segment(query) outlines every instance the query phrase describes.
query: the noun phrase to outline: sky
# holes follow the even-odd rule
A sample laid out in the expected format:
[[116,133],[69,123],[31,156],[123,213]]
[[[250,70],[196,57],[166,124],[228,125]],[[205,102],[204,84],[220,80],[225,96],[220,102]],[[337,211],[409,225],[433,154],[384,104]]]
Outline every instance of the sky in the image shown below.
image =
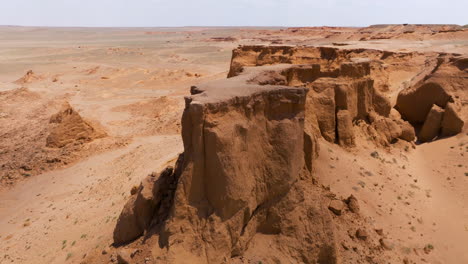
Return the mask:
[[121,27],[156,27],[179,26],[332,26],[365,26],[373,24],[399,24],[404,23],[417,24],[468,24],[468,0],[324,0],[169,0],[0,0],[0,25],[43,26]]

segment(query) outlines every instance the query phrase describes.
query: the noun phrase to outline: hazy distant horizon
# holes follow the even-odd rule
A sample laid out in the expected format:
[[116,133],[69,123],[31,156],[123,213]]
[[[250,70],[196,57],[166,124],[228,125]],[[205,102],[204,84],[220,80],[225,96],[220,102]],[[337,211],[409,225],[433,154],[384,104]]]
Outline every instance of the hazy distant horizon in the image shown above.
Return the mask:
[[[357,26],[339,26],[341,25],[335,26],[324,25],[314,26],[273,26],[244,26],[240,25],[236,26],[205,26],[201,25],[195,26],[138,26],[52,26],[18,25],[4,25],[0,24],[0,27],[8,27],[41,28],[81,28],[85,29],[90,28],[90,29],[94,28],[111,29],[115,28],[116,29],[120,28],[127,29],[153,28],[162,28],[160,29],[169,28],[229,28],[283,28],[306,27],[331,27],[354,28],[369,27],[373,26],[388,25],[402,25],[408,23],[400,23],[398,24],[377,24]],[[464,26],[466,25],[454,24],[407,24],[410,25],[436,25],[459,26]]]
[[435,0],[396,0],[392,1],[384,0],[359,0],[355,1],[341,0],[318,1],[314,0],[202,0],[195,1],[181,0],[136,0],[132,1],[122,0],[17,0],[3,2],[0,11],[0,25],[63,27],[184,27],[193,26],[206,27],[211,26],[250,27],[336,26],[358,27],[379,24],[454,24],[463,25],[468,24],[466,13],[468,9],[468,0],[449,0],[445,1]]

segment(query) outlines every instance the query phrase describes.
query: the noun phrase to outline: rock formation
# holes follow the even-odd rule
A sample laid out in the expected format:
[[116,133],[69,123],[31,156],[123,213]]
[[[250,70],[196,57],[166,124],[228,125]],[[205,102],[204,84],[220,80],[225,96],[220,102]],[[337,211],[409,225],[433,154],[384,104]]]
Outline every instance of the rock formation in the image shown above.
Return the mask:
[[[341,263],[342,259],[359,259],[358,253],[344,250],[336,244],[339,237],[348,237],[347,233],[336,233],[328,206],[327,191],[315,184],[312,176],[314,160],[317,156],[317,134],[334,138],[337,133],[340,144],[347,146],[354,146],[353,119],[364,118],[371,113],[372,105],[372,81],[365,78],[367,64],[345,65],[345,78],[350,78],[350,84],[338,79],[339,85],[332,85],[333,76],[341,72],[320,72],[320,65],[309,68],[293,68],[278,66],[245,69],[241,75],[227,80],[217,81],[191,88],[192,96],[186,98],[186,105],[182,119],[182,134],[185,150],[173,170],[169,168],[162,172],[157,180],[154,174],[148,177],[126,204],[119,218],[114,234],[114,244],[137,243],[142,234],[144,241],[165,250],[157,250],[158,258],[165,263],[186,263],[187,259],[192,263],[225,263],[256,251],[257,240],[260,235],[278,249],[262,257],[265,261],[287,262],[299,259],[306,263]],[[304,87],[284,86],[284,79],[277,76],[285,76],[288,82],[310,78],[314,74],[329,76]],[[359,211],[355,198],[346,202],[350,207],[340,209],[340,215]],[[276,76],[283,85],[278,85],[272,82],[267,85],[258,85],[256,81],[263,80],[265,76]],[[380,259],[371,248],[370,239],[358,243],[370,243],[363,248],[372,259]],[[345,92],[338,96],[340,105],[336,106],[335,89],[341,89]],[[361,224],[357,214],[350,226]],[[330,107],[319,113],[318,105]]]
[[[191,88],[191,96],[184,99],[186,104],[182,119],[182,134],[184,149],[174,168],[168,167],[158,175],[151,174],[132,195],[122,211],[114,231],[115,246],[129,243],[133,246],[143,245],[144,255],[163,263],[232,263],[237,259],[254,254],[269,263],[303,262],[308,263],[356,263],[363,260],[374,263],[385,263],[385,247],[369,233],[361,218],[357,200],[353,195],[345,200],[336,199],[328,190],[317,185],[314,176],[314,164],[318,151],[318,136],[348,148],[356,145],[356,130],[360,129],[377,144],[386,146],[398,140],[413,141],[416,135],[413,126],[392,109],[389,100],[375,87],[371,67],[374,63],[368,60],[352,59],[350,55],[368,51],[347,51],[330,48],[258,47],[239,47],[234,53],[228,80],[214,81]],[[434,105],[427,116],[421,117],[424,123],[418,138],[430,140],[437,135],[440,129],[448,133],[459,130],[461,119],[449,103],[444,112],[452,112],[446,119],[441,108]],[[341,240],[360,244],[359,253],[336,243]],[[374,57],[393,56],[371,51]],[[259,251],[266,242],[269,248],[267,253]],[[338,229],[334,228],[335,221],[346,227]]]
[[[421,53],[402,53],[357,49],[340,49],[324,47],[302,47],[280,46],[269,47],[259,46],[243,46],[234,50],[228,77],[232,77],[242,73],[247,67],[281,64],[289,64],[293,66],[274,71],[270,71],[259,78],[253,78],[251,82],[262,85],[284,85],[310,88],[307,103],[312,105],[313,113],[307,117],[315,120],[322,137],[331,142],[339,142],[337,135],[337,114],[339,110],[348,110],[354,124],[363,119],[369,126],[374,120],[370,116],[376,114],[383,117],[389,117],[393,105],[383,93],[390,87],[387,63],[407,65],[400,60],[414,61]],[[452,101],[450,113],[445,123],[444,136],[459,134],[463,127],[463,113],[456,112],[461,108],[462,101],[456,99],[465,97],[467,59],[455,54],[426,54],[425,63],[413,78],[399,94],[395,107],[401,114],[401,118],[379,122],[371,128],[363,124],[363,128],[378,144],[387,145],[398,140],[414,141],[414,132],[410,125],[418,127],[424,122],[429,111],[434,104],[444,108]],[[394,131],[382,131],[388,128]],[[392,66],[399,71],[398,66]]]
[[[149,228],[151,223],[158,223],[166,218],[171,205],[180,171],[174,171],[173,167],[168,167],[159,174],[152,174],[143,181],[135,192],[127,202],[118,220],[117,225],[114,231],[114,243],[119,244],[131,241],[139,237]],[[181,164],[183,156],[181,155],[176,167],[181,168]]]
[[51,117],[50,122],[53,126],[46,140],[46,146],[48,147],[61,148],[68,144],[75,142],[89,142],[97,138],[105,137],[106,133],[96,128],[86,121],[67,103],[66,103],[61,111]]
[[[414,80],[412,84],[407,88],[401,91],[398,96],[395,108],[400,112],[403,118],[416,126],[422,126],[421,130],[418,136],[419,141],[424,142],[431,140],[440,134],[442,136],[452,136],[461,132],[464,126],[464,122],[461,116],[466,114],[466,110],[462,113],[462,106],[464,98],[466,98],[466,86],[468,75],[466,69],[468,60],[455,55],[450,56],[445,54],[441,54],[431,71],[426,72]],[[443,112],[447,112],[447,116],[440,120],[438,119],[444,116]]]
[[[392,107],[390,101],[376,88],[374,78],[378,80],[378,87],[385,86],[380,77],[372,72],[370,68],[377,69],[380,64],[375,61],[384,56],[381,51],[343,50],[331,48],[299,47],[289,47],[283,46],[271,47],[245,46],[234,50],[229,77],[242,73],[248,67],[268,64],[273,66],[261,66],[266,70],[248,82],[261,85],[283,85],[309,88],[306,103],[306,119],[312,131],[320,131],[320,135],[329,142],[335,142],[348,147],[355,146],[354,132],[355,128],[352,124],[361,121],[362,128],[377,144],[386,146],[398,140],[413,141],[411,128],[401,118],[397,120],[381,119],[389,117]],[[273,65],[285,63],[294,65],[290,66]],[[365,52],[366,57],[356,57]],[[347,111],[338,116],[338,113],[343,110]],[[405,135],[401,136],[405,127]],[[340,121],[345,123],[340,125]],[[340,139],[340,135],[345,138]]]
[[337,114],[337,133],[339,141],[339,144],[343,146],[355,146],[355,137],[353,129],[352,120],[348,110],[339,110]]
[[23,85],[30,83],[34,81],[43,79],[43,77],[41,76],[36,75],[32,70],[28,70],[24,76],[13,82],[16,84]]

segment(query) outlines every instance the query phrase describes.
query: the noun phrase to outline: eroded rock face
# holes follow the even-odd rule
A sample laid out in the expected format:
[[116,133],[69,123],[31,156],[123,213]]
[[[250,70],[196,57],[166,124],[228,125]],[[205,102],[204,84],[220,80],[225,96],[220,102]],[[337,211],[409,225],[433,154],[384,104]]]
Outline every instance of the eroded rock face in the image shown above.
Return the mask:
[[[390,103],[387,99],[375,90],[373,81],[368,75],[370,71],[368,62],[348,62],[330,71],[321,71],[321,64],[315,64],[308,66],[293,66],[281,71],[282,75],[286,76],[286,84],[290,86],[310,88],[307,98],[306,104],[310,111],[306,111],[306,119],[309,123],[313,123],[314,131],[320,131],[320,135],[326,140],[330,142],[337,142],[341,144],[346,144],[337,138],[338,129],[348,128],[352,128],[352,123],[357,120],[368,120],[369,113],[378,113],[388,117],[391,108]],[[345,124],[340,125],[337,121],[337,115],[340,110],[346,110],[351,122],[351,127],[347,120]],[[354,140],[350,137],[344,141],[348,141],[347,146],[354,146]],[[267,82],[256,82],[262,85]],[[272,71],[267,71],[270,76]],[[284,80],[282,82],[276,84],[284,84]]]
[[[164,221],[167,214],[172,203],[172,199],[177,181],[179,176],[174,171],[173,167],[166,167],[159,175],[153,174],[143,180],[138,188],[137,192],[133,194],[127,202],[122,211],[117,222],[113,235],[114,243],[118,245],[130,242],[139,237],[150,227],[152,221],[155,225],[159,221]],[[183,156],[181,156],[176,166],[180,166]]]
[[[364,127],[378,145],[387,145],[396,140],[414,141],[413,133],[409,125],[418,127],[423,124],[433,104],[445,108],[450,103],[454,104],[446,121],[447,129],[443,130],[442,135],[453,135],[463,130],[462,118],[467,112],[460,107],[466,95],[467,80],[466,59],[456,54],[434,53],[427,54],[415,53],[400,53],[363,49],[342,49],[319,47],[301,47],[279,46],[272,47],[258,46],[243,46],[234,50],[228,78],[240,75],[247,67],[280,64],[289,64],[293,66],[282,70],[281,74],[267,81],[260,79],[254,83],[265,85],[283,85],[312,88],[308,96],[308,104],[312,105],[313,113],[305,117],[317,121],[314,129],[318,128],[325,139],[331,142],[338,142],[336,135],[336,113],[340,110],[348,110],[354,123],[361,120],[370,125],[369,114],[375,113],[383,117],[389,117],[392,109],[392,104],[384,93],[391,89],[395,91],[402,89],[397,98],[395,107],[399,112],[402,119],[394,117],[390,118],[401,128],[396,129],[393,123],[377,124],[380,131],[376,131],[376,127]],[[402,82],[400,87],[391,88],[394,77],[390,75],[391,70],[404,71],[410,69],[415,75],[409,80]],[[386,127],[402,131],[400,137],[394,137],[395,131],[381,131]],[[385,137],[380,137],[378,133],[384,133]]]
[[354,134],[352,121],[348,110],[339,110],[337,114],[337,132],[339,143],[342,146],[350,147],[355,146],[355,136]]
[[321,134],[327,141],[334,142],[336,138],[336,116],[335,111],[336,107],[335,102],[335,89],[329,89],[329,82],[326,80],[322,80],[320,81],[314,82],[312,91],[310,91],[308,98],[308,103],[312,105],[313,113],[312,113],[317,121],[318,127],[320,130]]
[[[285,79],[278,77],[278,73],[273,74],[271,70],[259,75],[260,77],[251,81],[257,84],[264,85],[278,84],[299,87],[305,87],[310,88],[307,98],[306,107],[312,110],[306,110],[306,118],[312,126],[314,131],[320,131],[320,135],[327,141],[349,146],[355,146],[353,136],[348,135],[346,140],[341,140],[336,136],[339,132],[344,133],[344,126],[349,131],[349,122],[338,124],[337,115],[340,110],[345,110],[353,123],[360,120],[371,123],[370,114],[377,114],[384,117],[389,117],[392,107],[390,101],[375,86],[374,77],[379,78],[378,87],[383,88],[389,86],[382,82],[383,66],[377,62],[384,55],[380,51],[370,50],[343,50],[331,48],[311,47],[277,47],[245,46],[234,50],[231,65],[230,78],[239,74],[248,66],[271,65],[283,63],[293,64],[285,69],[278,70]],[[395,129],[394,126],[384,126],[377,124],[379,132],[372,128],[378,145],[388,145],[397,139],[408,139],[412,137],[401,137],[387,136],[395,131],[381,131],[385,128]],[[399,54],[393,54],[386,57],[391,61],[393,56],[403,56]],[[272,76],[270,82],[263,80],[267,76]],[[371,69],[378,69],[374,75]],[[362,56],[368,56],[365,60]],[[386,134],[382,137],[378,134]],[[397,126],[402,122],[398,122]]]
[[[205,210],[212,210],[224,220],[228,219],[243,210],[249,215],[260,205],[280,195],[284,195],[298,175],[304,161],[302,150],[296,147],[303,145],[304,108],[306,95],[306,90],[301,89],[277,89],[252,95],[248,97],[236,97],[227,102],[211,104],[202,104],[195,101],[191,102],[185,111],[183,119],[184,125],[183,135],[185,148],[206,154],[194,161],[194,168],[190,175],[191,179],[188,183],[182,177],[182,184],[187,184],[186,189],[190,203],[196,204],[205,201],[211,206]],[[264,179],[259,179],[254,175],[265,175]],[[191,156],[187,151],[187,158],[190,160]],[[270,160],[275,162],[270,163],[264,162]],[[285,136],[289,141],[282,140]]]
[[[194,252],[186,252],[192,254],[206,254],[207,263],[219,263],[236,252],[242,252],[246,247],[246,243],[256,231],[245,231],[262,223],[258,219],[260,212],[269,208],[287,195],[304,168],[304,112],[306,96],[306,90],[302,88],[278,88],[254,93],[249,96],[234,97],[225,101],[205,103],[195,96],[185,109],[183,119],[183,136],[185,152],[184,167],[175,198],[174,218],[191,220],[195,230],[202,229],[202,233],[190,231],[180,235],[176,230],[191,223],[185,221],[171,222],[166,226],[167,232],[173,234],[168,239],[168,243],[179,252],[187,250],[188,242],[180,244],[176,242],[182,239],[191,243],[203,238],[209,243],[204,243]],[[178,254],[174,254],[174,258],[178,259]],[[273,229],[265,225],[265,229]]]

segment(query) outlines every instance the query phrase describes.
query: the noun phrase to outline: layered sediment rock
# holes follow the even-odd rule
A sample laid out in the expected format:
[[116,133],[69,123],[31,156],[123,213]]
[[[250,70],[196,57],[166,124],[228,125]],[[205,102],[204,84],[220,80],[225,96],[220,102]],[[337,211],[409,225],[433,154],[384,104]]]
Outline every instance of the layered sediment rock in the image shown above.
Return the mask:
[[[401,130],[405,131],[404,135],[396,137],[385,137],[375,140],[380,144],[387,145],[391,143],[388,138],[413,141],[413,133],[404,120],[417,127],[423,124],[430,109],[435,104],[443,108],[449,103],[453,104],[445,125],[451,127],[443,129],[442,136],[454,135],[462,131],[464,123],[462,116],[467,114],[459,112],[463,103],[461,99],[466,97],[467,78],[466,65],[468,60],[456,54],[433,53],[429,54],[388,52],[368,49],[342,49],[323,47],[301,47],[279,46],[270,47],[260,46],[243,46],[234,50],[228,77],[239,76],[247,67],[283,64],[293,65],[283,70],[281,74],[275,73],[276,77],[267,81],[251,80],[262,85],[285,84],[289,86],[312,88],[308,96],[308,104],[312,105],[314,117],[310,116],[306,117],[317,120],[317,126],[325,139],[331,142],[340,142],[336,135],[336,115],[339,110],[348,110],[354,123],[360,120],[369,123],[369,114],[374,113],[384,117],[389,117],[392,107],[389,99],[383,94],[391,86],[389,73],[391,70],[400,71],[419,66],[409,66],[412,62],[424,60],[418,69],[412,69],[416,72],[411,80],[403,83],[403,88],[398,95],[395,107],[401,114],[402,120],[394,120]],[[369,132],[376,128],[362,127]],[[387,130],[384,134],[392,133]],[[382,128],[387,126],[378,126]]]
[[337,128],[337,133],[340,145],[349,147],[351,146],[355,146],[355,137],[353,129],[352,120],[348,110],[339,110],[337,114],[337,121],[338,125]]
[[[115,244],[129,243],[143,235],[146,250],[162,263],[227,263],[246,255],[260,256],[265,262],[344,263],[364,260],[377,263],[385,258],[385,252],[367,231],[360,219],[358,202],[353,196],[344,202],[335,199],[324,189],[313,183],[314,161],[318,154],[318,136],[347,148],[356,145],[356,129],[362,128],[377,144],[387,145],[400,139],[410,141],[415,140],[415,130],[409,122],[402,120],[398,112],[392,111],[391,104],[375,85],[372,75],[372,63],[367,60],[350,60],[358,51],[344,51],[331,48],[255,47],[242,47],[234,51],[229,80],[209,82],[191,89],[191,96],[186,98],[186,104],[182,119],[182,132],[184,151],[174,169],[168,168],[157,177],[150,175],[127,203],[119,218],[114,234]],[[431,139],[444,126],[443,110],[436,106],[422,119],[425,123],[419,137]],[[360,238],[351,243],[361,243],[359,253],[336,245],[339,239],[349,239],[349,230],[359,230],[353,237]],[[354,214],[347,231],[334,228],[335,218],[349,214]],[[454,111],[446,120],[446,132],[459,129],[461,118]],[[274,249],[264,253],[256,251],[262,244]],[[374,57],[396,55],[368,52]],[[283,65],[288,64],[309,64],[305,65]]]
[[[329,142],[335,142],[345,146],[355,146],[355,140],[350,136],[354,134],[354,128],[352,124],[361,120],[370,125],[374,120],[369,116],[376,114],[383,117],[388,117],[392,108],[389,100],[379,91],[375,87],[371,69],[374,62],[369,59],[358,58],[352,58],[362,51],[327,48],[301,47],[254,47],[250,46],[237,49],[233,53],[230,76],[235,76],[252,65],[279,64],[283,63],[294,64],[290,66],[263,66],[265,73],[251,79],[250,82],[262,85],[286,85],[296,87],[305,87],[310,88],[307,98],[306,105],[310,106],[311,111],[307,111],[306,118],[314,131],[320,131],[320,135]],[[398,127],[404,120],[398,120],[402,122],[392,122],[390,126],[377,125],[377,131],[373,135],[377,144],[388,145],[398,139],[406,140],[415,138],[408,136],[401,137],[402,128],[397,129],[398,135],[387,136],[391,133],[395,134],[395,131],[381,131],[385,128],[394,129],[393,125]],[[348,118],[341,117],[341,121],[347,124],[340,124],[337,115],[340,110],[346,110]],[[371,57],[375,58],[379,56],[379,52],[373,51]],[[269,82],[265,80],[268,76],[272,77]],[[295,65],[299,63],[308,63],[304,65]],[[339,134],[347,138],[340,139]],[[346,127],[347,132],[342,131]]]
[[[277,260],[284,262],[299,260],[309,263],[341,263],[341,256],[343,250],[336,244],[337,236],[329,210],[325,191],[313,183],[311,174],[318,147],[315,133],[305,117],[308,88],[280,86],[263,86],[246,83],[261,72],[247,70],[243,75],[227,81],[210,83],[197,87],[198,93],[186,98],[186,105],[182,119],[184,152],[173,172],[163,172],[157,181],[152,175],[140,186],[138,192],[130,198],[120,216],[114,234],[114,243],[119,244],[129,242],[144,234],[146,243],[157,243],[159,247],[167,249],[159,252],[158,258],[165,263],[186,263],[187,259],[192,263],[224,263],[255,250],[255,241],[259,235],[268,235],[268,242],[281,248],[262,257],[266,262]],[[352,137],[349,130],[352,116],[339,114],[348,118],[343,122],[342,141],[351,145]],[[176,188],[168,194],[163,193],[168,181]],[[165,200],[172,206],[160,207]]]

